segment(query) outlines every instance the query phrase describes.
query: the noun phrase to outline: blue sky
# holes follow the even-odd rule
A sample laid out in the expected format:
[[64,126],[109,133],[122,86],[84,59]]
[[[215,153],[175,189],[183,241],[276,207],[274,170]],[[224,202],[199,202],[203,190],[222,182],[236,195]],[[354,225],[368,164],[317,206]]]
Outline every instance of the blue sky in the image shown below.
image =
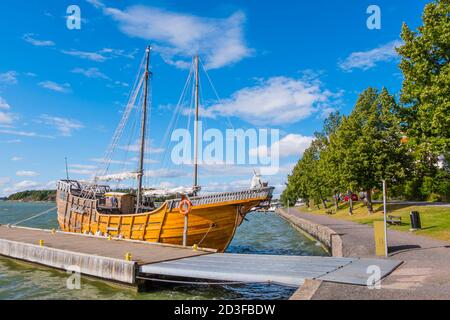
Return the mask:
[[[152,44],[153,94],[150,134],[155,153],[150,152],[149,171],[163,167],[160,144],[189,72],[186,67],[194,54],[198,52],[222,100],[213,102],[212,90],[204,89],[203,107],[210,111],[204,120],[211,127],[226,130],[229,117],[235,128],[274,128],[280,130],[281,169],[279,175],[266,177],[279,193],[286,176],[308,144],[314,131],[321,129],[323,117],[332,110],[339,110],[346,115],[350,112],[358,94],[368,86],[385,86],[395,94],[400,88],[402,79],[398,67],[398,57],[393,49],[400,42],[399,33],[403,22],[414,28],[420,25],[422,9],[428,1],[366,1],[362,0],[318,1],[107,1],[41,1],[0,1],[0,28],[2,32],[2,47],[0,60],[0,196],[26,189],[53,188],[56,180],[65,177],[64,157],[68,156],[71,178],[88,179],[103,156],[122,114],[146,45]],[[201,183],[205,190],[216,191],[247,187],[252,170],[220,167],[202,171]],[[173,166],[146,179],[150,186],[189,185],[191,179],[186,169],[175,171]],[[81,8],[81,30],[69,30],[66,26],[66,8],[74,3]],[[381,30],[369,30],[366,25],[368,5],[377,4],[381,10]]]

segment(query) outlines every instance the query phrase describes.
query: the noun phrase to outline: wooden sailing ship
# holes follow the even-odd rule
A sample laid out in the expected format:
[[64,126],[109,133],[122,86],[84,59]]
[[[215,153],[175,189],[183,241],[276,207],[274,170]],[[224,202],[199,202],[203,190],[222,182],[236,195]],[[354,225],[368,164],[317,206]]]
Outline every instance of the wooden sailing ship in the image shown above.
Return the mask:
[[144,174],[144,165],[147,106],[150,48],[147,47],[145,69],[143,78],[144,86],[144,95],[142,113],[139,166],[136,173],[137,183],[136,193],[125,193],[113,192],[109,186],[94,183],[84,184],[75,180],[65,179],[57,182],[57,206],[58,220],[60,227],[63,231],[116,237],[126,239],[210,248],[223,252],[229,245],[237,228],[243,221],[247,213],[256,207],[269,203],[272,196],[273,187],[269,187],[265,184],[260,184],[248,190],[199,195],[197,154],[198,142],[197,124],[199,113],[198,90],[198,57],[195,58],[196,93],[195,104],[194,184],[191,193],[179,193],[176,197],[162,202],[159,207],[149,206],[142,183],[142,178]]

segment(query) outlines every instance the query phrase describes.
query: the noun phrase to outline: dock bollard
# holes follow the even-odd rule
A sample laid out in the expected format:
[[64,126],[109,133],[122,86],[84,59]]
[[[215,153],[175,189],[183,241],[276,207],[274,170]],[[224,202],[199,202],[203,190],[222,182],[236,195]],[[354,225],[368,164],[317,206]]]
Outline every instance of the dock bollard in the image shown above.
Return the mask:
[[132,257],[131,253],[127,252],[125,255],[125,260],[127,261],[131,261]]
[[44,246],[44,240],[40,239],[42,240],[39,240],[39,246],[42,246],[40,247]]

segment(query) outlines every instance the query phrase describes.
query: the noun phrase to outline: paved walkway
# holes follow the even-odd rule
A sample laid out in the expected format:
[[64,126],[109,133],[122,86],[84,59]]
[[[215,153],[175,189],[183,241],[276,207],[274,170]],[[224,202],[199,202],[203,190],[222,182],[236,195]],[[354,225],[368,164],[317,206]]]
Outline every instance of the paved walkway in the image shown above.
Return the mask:
[[[388,230],[389,259],[403,260],[405,262],[389,276],[383,280],[381,290],[371,290],[364,286],[355,286],[323,282],[311,299],[450,299],[450,242],[436,240],[404,232]],[[299,217],[328,227],[339,233],[343,241],[343,254],[347,257],[355,256],[362,257],[375,257],[374,235],[372,227],[348,221],[335,219],[327,216],[304,213],[299,212],[297,208],[290,208],[288,213]]]

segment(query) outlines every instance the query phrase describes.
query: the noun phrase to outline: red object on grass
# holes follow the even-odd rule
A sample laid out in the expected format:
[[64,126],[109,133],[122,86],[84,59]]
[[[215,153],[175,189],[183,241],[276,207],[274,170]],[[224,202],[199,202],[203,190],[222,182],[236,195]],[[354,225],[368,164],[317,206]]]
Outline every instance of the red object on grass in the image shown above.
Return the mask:
[[[351,197],[352,201],[358,201],[358,196],[356,194],[352,194]],[[344,198],[344,201],[348,202],[349,201],[349,197],[347,194]]]

